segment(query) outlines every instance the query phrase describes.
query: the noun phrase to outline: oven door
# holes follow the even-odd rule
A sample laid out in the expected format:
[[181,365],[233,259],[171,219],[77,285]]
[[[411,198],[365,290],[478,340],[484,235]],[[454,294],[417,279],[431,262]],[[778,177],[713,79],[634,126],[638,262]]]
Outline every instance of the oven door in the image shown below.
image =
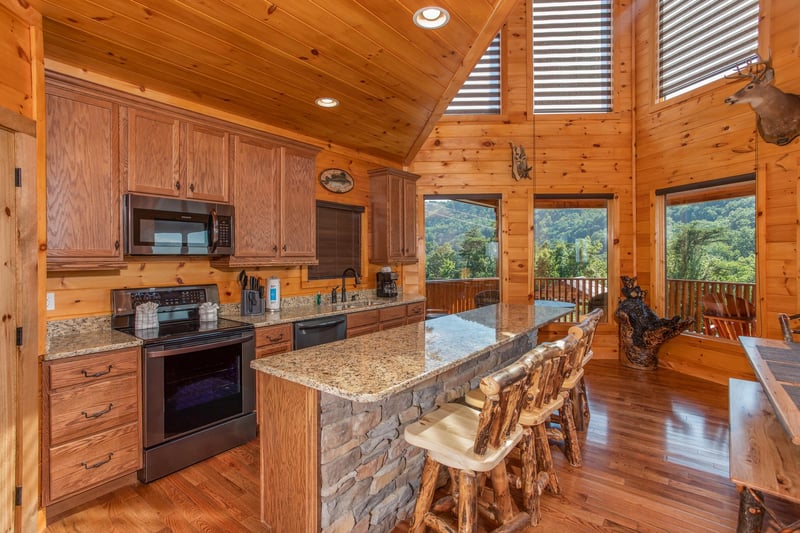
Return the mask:
[[253,412],[255,400],[254,372],[250,365],[254,357],[254,333],[250,331],[227,333],[162,343],[145,347],[144,354],[144,447],[149,448],[237,417]]

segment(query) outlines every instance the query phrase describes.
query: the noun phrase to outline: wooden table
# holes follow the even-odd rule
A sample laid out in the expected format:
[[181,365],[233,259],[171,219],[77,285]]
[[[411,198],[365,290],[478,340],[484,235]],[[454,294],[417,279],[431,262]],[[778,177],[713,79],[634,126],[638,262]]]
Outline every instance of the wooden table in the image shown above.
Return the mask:
[[742,336],[739,340],[774,410],[777,417],[793,444],[800,445],[800,343],[787,343],[779,340]]

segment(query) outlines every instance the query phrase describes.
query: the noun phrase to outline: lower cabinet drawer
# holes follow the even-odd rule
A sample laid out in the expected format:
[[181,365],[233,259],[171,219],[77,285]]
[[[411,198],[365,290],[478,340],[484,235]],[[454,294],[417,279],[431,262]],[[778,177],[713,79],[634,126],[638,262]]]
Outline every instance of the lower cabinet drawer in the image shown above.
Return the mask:
[[51,448],[49,453],[50,469],[50,501],[56,501],[63,497],[72,495],[118,477],[135,471],[140,468],[141,447],[137,422],[92,435],[63,445]]
[[72,439],[138,420],[138,387],[136,374],[128,374],[117,378],[109,379],[81,386],[54,391],[49,394],[50,424],[50,446],[55,446]]

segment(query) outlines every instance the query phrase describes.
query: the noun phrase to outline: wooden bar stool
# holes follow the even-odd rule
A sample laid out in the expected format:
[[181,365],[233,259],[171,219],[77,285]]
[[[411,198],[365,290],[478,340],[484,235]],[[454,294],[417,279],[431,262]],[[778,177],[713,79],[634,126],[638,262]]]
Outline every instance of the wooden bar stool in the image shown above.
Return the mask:
[[566,457],[571,466],[578,467],[582,466],[582,454],[578,435],[578,431],[585,431],[590,415],[587,395],[585,386],[584,367],[592,357],[592,343],[597,324],[604,313],[601,309],[596,309],[583,317],[579,323],[571,326],[568,332],[578,340],[577,349],[567,354],[565,366],[565,377],[561,390],[564,400],[563,407],[551,418],[552,422],[559,424],[560,430],[551,429],[550,434],[552,439],[563,442],[563,450]]
[[[530,429],[533,439],[529,447],[524,441],[518,447],[520,454],[521,474],[518,478],[511,475],[515,488],[522,489],[525,507],[531,515],[531,522],[536,525],[540,517],[538,502],[539,497],[546,488],[554,494],[560,494],[560,485],[553,465],[548,436],[548,426],[554,413],[563,408],[564,396],[561,392],[566,368],[566,361],[578,350],[578,340],[573,334],[553,343],[543,343],[526,354],[521,360],[531,359],[530,366],[535,360],[542,359],[542,363],[538,366],[524,399],[519,421],[526,429]],[[469,391],[465,396],[465,402],[471,407],[482,405],[486,398],[481,388]],[[573,438],[577,443],[577,433]]]
[[[427,450],[420,490],[411,524],[410,533],[423,533],[427,526],[441,533],[458,531],[463,533],[478,531],[478,513],[497,524],[495,531],[509,532],[522,530],[534,521],[534,517],[524,511],[516,511],[509,490],[509,478],[505,458],[518,443],[522,443],[522,448],[532,450],[533,446],[531,429],[522,427],[518,422],[523,405],[533,384],[539,390],[544,368],[558,361],[563,354],[557,348],[530,352],[523,358],[481,380],[480,387],[486,398],[480,412],[462,404],[449,403],[425,415],[417,422],[407,427],[404,434],[408,443]],[[451,493],[434,503],[435,485],[442,465],[448,468],[451,476]],[[532,469],[522,473],[531,489],[535,486]],[[449,515],[457,509],[457,530]],[[526,508],[535,505],[538,517],[538,500],[529,502]],[[491,502],[479,498],[481,494],[493,496]],[[491,490],[483,490],[487,480],[491,480]]]

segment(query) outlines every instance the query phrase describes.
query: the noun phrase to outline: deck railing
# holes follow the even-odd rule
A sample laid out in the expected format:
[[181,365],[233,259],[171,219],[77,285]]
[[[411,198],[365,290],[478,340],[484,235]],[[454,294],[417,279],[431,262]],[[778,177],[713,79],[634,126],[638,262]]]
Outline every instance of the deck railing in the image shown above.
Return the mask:
[[[715,281],[669,279],[667,283],[666,317],[677,316],[694,318],[693,331],[703,333],[703,310],[702,300],[704,295],[711,292],[729,293],[755,304],[755,284]],[[608,322],[609,312],[607,299],[608,289],[608,281],[604,278],[538,278],[534,280],[534,299],[565,301],[575,304],[575,310],[559,320],[563,322],[577,322],[579,317],[597,307],[602,307],[605,312],[603,320]],[[474,295],[483,290],[499,290],[499,278],[472,278],[453,280],[431,280],[426,282],[427,310],[434,312],[457,313],[475,308]],[[616,303],[610,311],[615,311]]]
[[677,316],[694,318],[693,332],[703,333],[703,307],[702,300],[704,295],[713,292],[727,293],[741,298],[755,305],[755,284],[717,281],[689,280],[667,279],[666,310],[665,315],[668,317]]
[[450,314],[457,313],[475,308],[474,298],[477,293],[484,290],[499,290],[499,278],[471,278],[467,279],[445,280],[426,280],[426,308],[428,312],[442,312]]

